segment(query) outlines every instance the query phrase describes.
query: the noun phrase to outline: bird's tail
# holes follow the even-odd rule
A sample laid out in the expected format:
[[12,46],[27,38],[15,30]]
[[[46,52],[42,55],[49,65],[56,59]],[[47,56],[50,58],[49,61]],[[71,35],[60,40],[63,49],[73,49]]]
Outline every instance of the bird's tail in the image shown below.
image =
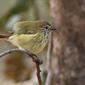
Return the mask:
[[8,31],[8,32],[4,34],[0,34],[0,38],[7,38],[11,36],[14,32],[12,31]]
[[0,38],[6,38],[11,37],[9,35],[1,34],[0,33]]

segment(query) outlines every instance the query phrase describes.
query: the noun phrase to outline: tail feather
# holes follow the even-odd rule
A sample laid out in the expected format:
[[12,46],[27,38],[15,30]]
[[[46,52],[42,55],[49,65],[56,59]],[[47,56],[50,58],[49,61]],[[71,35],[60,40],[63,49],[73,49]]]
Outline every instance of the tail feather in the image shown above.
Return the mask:
[[0,38],[8,38],[10,36],[6,35],[1,35],[0,33]]

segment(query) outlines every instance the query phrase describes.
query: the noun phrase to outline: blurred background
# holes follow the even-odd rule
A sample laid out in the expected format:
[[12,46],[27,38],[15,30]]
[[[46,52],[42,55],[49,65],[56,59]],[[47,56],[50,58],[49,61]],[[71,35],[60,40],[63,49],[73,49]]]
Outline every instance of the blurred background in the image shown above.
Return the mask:
[[[49,59],[46,59],[47,55],[47,47],[39,54],[38,55],[41,60],[43,60],[43,64],[41,66],[41,71],[42,69],[41,75],[43,83],[43,85],[85,85],[85,0],[0,0],[0,34],[2,34],[7,33],[10,29],[11,31],[13,26],[16,22],[21,21],[25,21],[44,20],[50,22],[48,23],[53,23],[54,27],[55,25],[57,29],[53,34],[52,43],[52,45],[51,45],[53,49],[49,52],[49,56],[54,56]],[[25,54],[16,52],[18,53],[13,53],[9,55],[3,56],[5,57],[0,58],[0,85],[38,85],[36,74],[36,69],[34,64],[30,58],[27,58]],[[9,49],[16,48],[15,46],[14,46],[8,41],[4,39],[0,39],[0,53]],[[50,65],[51,69],[47,68],[46,70],[46,66],[50,63],[46,60],[52,61],[52,63]]]
[[[27,21],[42,20],[49,21],[47,22],[51,23],[50,16],[50,5],[49,0],[0,0],[0,34],[3,34],[10,30],[12,30],[13,25],[17,22],[20,21]],[[26,56],[26,55],[22,53],[20,53],[16,52],[18,53],[13,53],[9,55],[5,55],[7,56],[1,58],[0,61],[0,77],[1,75],[0,81],[0,85],[35,85],[33,84],[38,85],[37,82],[35,66],[31,59],[24,56]],[[1,52],[5,51],[9,49],[16,48],[15,46],[14,46],[5,39],[0,39],[0,52]],[[43,52],[39,54],[39,55],[44,62],[43,66],[42,64],[42,70],[45,63],[46,50],[48,48],[46,47]],[[45,80],[44,78],[43,81]]]

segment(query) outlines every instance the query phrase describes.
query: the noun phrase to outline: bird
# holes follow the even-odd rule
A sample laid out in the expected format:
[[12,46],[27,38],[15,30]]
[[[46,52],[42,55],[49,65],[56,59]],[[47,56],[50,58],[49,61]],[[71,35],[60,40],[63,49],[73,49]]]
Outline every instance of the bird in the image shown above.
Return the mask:
[[40,53],[45,47],[49,40],[49,37],[51,32],[56,30],[56,28],[52,26],[52,25],[45,21],[41,20],[36,20],[38,21],[24,21],[18,22],[15,24],[14,24],[12,32],[9,33],[11,34],[7,36],[5,35],[0,35],[0,38],[8,38],[8,41],[12,43],[14,45],[20,49],[24,49],[29,51],[33,53]]

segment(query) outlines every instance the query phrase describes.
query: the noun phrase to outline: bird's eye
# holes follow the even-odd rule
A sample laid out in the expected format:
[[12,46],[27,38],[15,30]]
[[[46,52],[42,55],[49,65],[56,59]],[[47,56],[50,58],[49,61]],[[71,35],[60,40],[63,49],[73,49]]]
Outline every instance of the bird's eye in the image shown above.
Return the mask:
[[48,28],[48,26],[45,26],[41,27],[42,32],[43,31],[46,31]]
[[47,25],[45,28],[48,29]]

